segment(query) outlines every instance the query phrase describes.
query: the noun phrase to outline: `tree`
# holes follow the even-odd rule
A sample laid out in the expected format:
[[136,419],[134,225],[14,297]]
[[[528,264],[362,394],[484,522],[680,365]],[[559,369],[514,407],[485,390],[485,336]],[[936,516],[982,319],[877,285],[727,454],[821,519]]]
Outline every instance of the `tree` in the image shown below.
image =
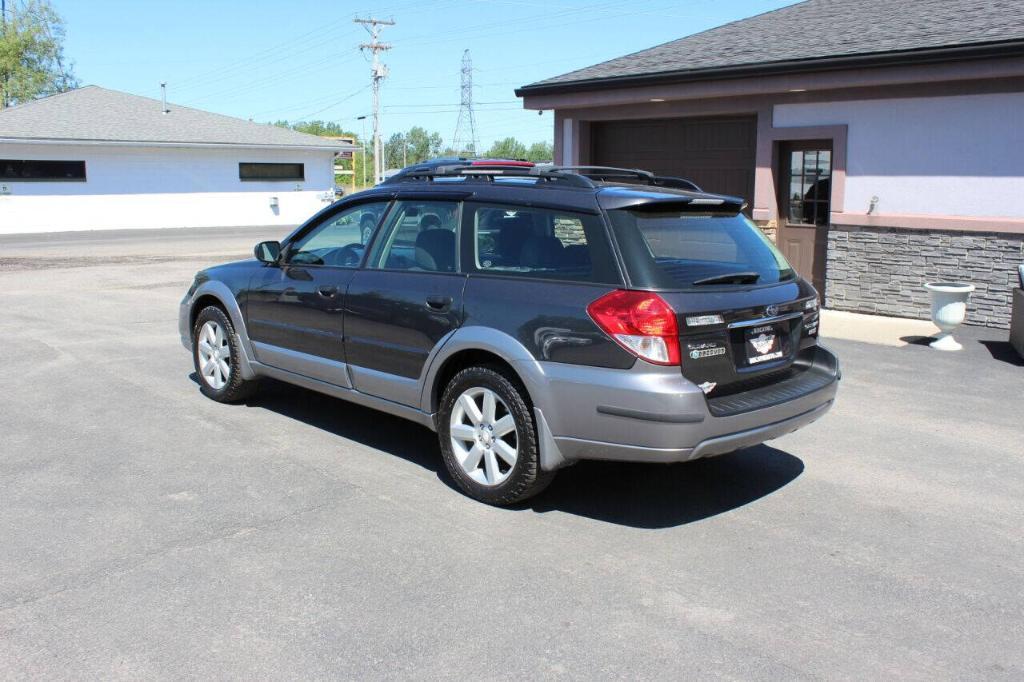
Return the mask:
[[406,134],[407,158],[408,164],[417,163],[439,156],[443,145],[443,140],[438,132],[428,133],[423,127],[415,126]]
[[485,155],[490,158],[513,159],[525,159],[528,151],[525,145],[511,136],[501,140],[495,141]]
[[286,120],[278,120],[273,123],[274,126],[292,129],[298,132],[319,136],[330,137],[355,137],[354,133],[345,131],[339,123],[332,121],[312,120],[314,121],[302,121],[291,123]]
[[395,169],[421,162],[440,155],[443,148],[443,141],[439,133],[435,132],[431,133],[419,126],[415,126],[406,133],[395,133],[385,142],[384,149],[385,166],[389,169]]
[[553,145],[549,142],[534,142],[529,148],[526,153],[525,158],[529,161],[537,163],[544,162],[551,162],[553,159]]
[[305,122],[299,122],[292,125],[292,128],[296,131],[313,135],[331,137],[353,137],[353,133],[346,133],[338,123],[332,121],[326,122],[319,120]]
[[65,32],[63,20],[47,0],[29,0],[16,4],[11,0],[0,27],[0,108],[22,103],[40,97],[70,90],[78,86],[70,65],[65,63],[63,52]]
[[395,169],[403,167],[403,150],[407,151],[404,133],[394,133],[383,145],[383,156],[385,169]]
[[[291,129],[308,134],[326,137],[342,137],[354,139],[356,146],[362,145],[357,134],[347,131],[337,122],[317,120],[312,121],[291,123],[286,120],[277,120],[272,125],[279,127]],[[340,169],[355,171],[355,183],[361,187],[364,173],[362,148],[354,152],[352,159],[337,159]],[[366,165],[367,169],[373,169],[373,156],[372,145],[368,145],[366,152]],[[351,176],[338,175],[335,182],[340,185],[348,185],[351,181]],[[372,170],[366,173],[367,184],[372,183]]]

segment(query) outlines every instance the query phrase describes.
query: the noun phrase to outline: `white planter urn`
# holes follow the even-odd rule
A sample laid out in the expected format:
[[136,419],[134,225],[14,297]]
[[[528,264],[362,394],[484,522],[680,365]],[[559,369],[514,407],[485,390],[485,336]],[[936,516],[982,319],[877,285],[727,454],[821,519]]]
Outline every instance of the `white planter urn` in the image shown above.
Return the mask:
[[945,282],[925,283],[925,289],[931,292],[931,314],[933,322],[941,331],[930,345],[934,349],[948,351],[962,350],[962,345],[953,338],[952,332],[964,322],[966,315],[966,306],[970,295],[975,289],[974,284]]

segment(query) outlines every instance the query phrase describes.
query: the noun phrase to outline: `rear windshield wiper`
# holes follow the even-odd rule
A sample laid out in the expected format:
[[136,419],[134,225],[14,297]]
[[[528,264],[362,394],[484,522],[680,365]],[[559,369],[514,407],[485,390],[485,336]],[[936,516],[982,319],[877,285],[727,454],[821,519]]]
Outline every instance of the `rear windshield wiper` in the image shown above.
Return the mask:
[[747,284],[752,284],[757,282],[760,276],[758,272],[738,272],[722,274],[696,280],[691,284],[696,285],[702,285],[726,283]]

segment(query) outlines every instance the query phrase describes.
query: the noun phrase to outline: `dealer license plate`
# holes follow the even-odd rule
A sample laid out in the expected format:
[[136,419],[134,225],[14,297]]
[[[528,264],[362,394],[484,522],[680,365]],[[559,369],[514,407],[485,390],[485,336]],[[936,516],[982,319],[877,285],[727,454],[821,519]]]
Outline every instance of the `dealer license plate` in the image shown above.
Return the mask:
[[783,357],[782,339],[781,330],[773,325],[765,325],[746,330],[745,341],[748,364],[752,365],[772,361]]

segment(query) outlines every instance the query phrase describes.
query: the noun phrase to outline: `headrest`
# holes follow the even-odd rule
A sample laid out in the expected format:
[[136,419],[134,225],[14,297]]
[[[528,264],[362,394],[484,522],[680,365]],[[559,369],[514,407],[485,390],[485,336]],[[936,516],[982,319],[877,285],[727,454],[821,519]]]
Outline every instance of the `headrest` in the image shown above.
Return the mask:
[[531,236],[524,243],[520,257],[520,264],[525,267],[542,268],[552,268],[561,265],[564,247],[560,240],[552,236]]
[[436,228],[423,231],[417,235],[415,243],[415,256],[417,264],[422,268],[430,271],[455,272],[455,235],[453,231],[441,228]]

